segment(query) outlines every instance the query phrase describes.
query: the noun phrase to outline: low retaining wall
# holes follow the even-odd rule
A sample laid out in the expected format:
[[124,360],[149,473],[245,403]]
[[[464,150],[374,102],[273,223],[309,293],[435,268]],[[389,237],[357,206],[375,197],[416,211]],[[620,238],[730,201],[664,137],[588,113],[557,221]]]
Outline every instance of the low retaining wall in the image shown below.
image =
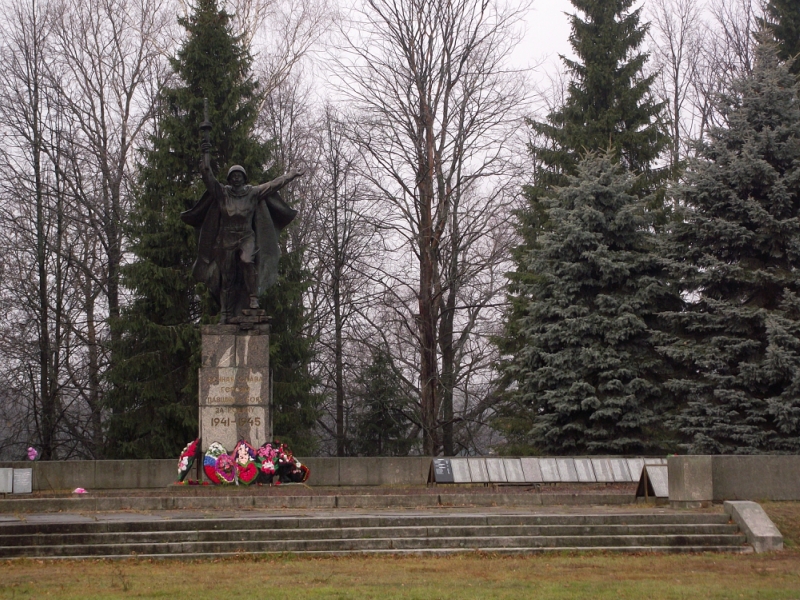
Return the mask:
[[800,455],[699,455],[695,456],[673,456],[668,458],[669,499],[672,504],[678,506],[694,506],[729,500],[800,500]]
[[[34,491],[70,490],[80,487],[90,490],[163,488],[177,480],[177,459],[145,460],[55,461],[26,461],[0,462],[0,468],[33,468],[32,486]],[[431,461],[430,457],[412,457],[390,458],[379,457],[347,458],[327,458],[314,457],[298,459],[311,470],[310,484],[316,486],[424,485],[427,481]],[[193,468],[189,477],[195,477]]]

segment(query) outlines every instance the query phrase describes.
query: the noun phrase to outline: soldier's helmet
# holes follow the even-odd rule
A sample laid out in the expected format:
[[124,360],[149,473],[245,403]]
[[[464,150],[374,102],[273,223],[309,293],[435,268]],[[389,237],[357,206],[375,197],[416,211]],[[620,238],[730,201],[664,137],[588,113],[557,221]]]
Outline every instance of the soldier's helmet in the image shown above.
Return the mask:
[[233,165],[229,170],[227,175],[227,179],[229,182],[231,177],[234,172],[238,172],[242,173],[245,182],[247,182],[248,178],[247,174],[245,170],[242,166],[238,165]]

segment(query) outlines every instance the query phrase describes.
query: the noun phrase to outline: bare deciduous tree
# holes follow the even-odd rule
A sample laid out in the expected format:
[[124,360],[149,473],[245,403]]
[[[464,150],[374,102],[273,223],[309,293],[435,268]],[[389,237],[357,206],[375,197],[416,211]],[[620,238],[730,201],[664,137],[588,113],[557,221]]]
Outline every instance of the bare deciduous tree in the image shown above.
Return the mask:
[[510,10],[492,2],[432,0],[367,0],[345,33],[346,46],[337,63],[345,83],[339,90],[359,108],[362,115],[352,135],[365,158],[369,180],[380,191],[381,201],[393,219],[385,236],[398,252],[392,270],[384,272],[381,280],[418,352],[417,371],[424,454],[452,453],[453,396],[459,344],[466,346],[481,308],[498,300],[498,288],[488,297],[466,298],[467,280],[478,281],[493,260],[480,255],[481,243],[507,214],[506,189],[511,122],[524,100],[522,78],[504,68],[504,61],[517,39],[515,28],[525,7]]

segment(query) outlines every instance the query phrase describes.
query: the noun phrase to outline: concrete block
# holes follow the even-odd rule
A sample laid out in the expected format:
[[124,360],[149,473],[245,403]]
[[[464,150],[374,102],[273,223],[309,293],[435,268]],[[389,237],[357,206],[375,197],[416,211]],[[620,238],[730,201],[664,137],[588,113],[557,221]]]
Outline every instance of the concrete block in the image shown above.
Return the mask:
[[381,484],[380,461],[382,459],[375,457],[359,457],[355,458],[341,459],[339,469],[339,485],[351,486],[360,485],[369,486]]
[[377,464],[379,476],[379,485],[399,486],[402,485],[423,485],[427,483],[431,462],[430,457],[382,457],[377,459]]
[[309,480],[307,482],[311,487],[322,486],[339,486],[339,464],[341,459],[337,457],[298,457],[298,460],[309,468],[310,472]]
[[739,526],[754,549],[758,553],[783,549],[783,538],[780,532],[759,504],[748,501],[725,501],[723,506],[725,511]]
[[800,455],[754,455],[750,456],[734,455],[711,456],[712,470],[713,500],[717,502],[728,500],[771,500],[775,501],[800,500]]
[[669,497],[670,504],[675,507],[690,508],[710,505],[713,499],[712,456],[673,456],[668,458],[668,475]]
[[[167,459],[123,460],[109,460],[93,461],[95,465],[95,481],[93,485],[81,485],[87,489],[126,489],[163,488],[176,481],[178,477],[177,470],[177,457],[175,460]],[[194,477],[194,466],[188,477]]]
[[61,490],[72,490],[79,486],[88,490],[96,489],[95,472],[95,461],[37,461],[34,465],[35,470],[34,479],[34,489],[46,491]]

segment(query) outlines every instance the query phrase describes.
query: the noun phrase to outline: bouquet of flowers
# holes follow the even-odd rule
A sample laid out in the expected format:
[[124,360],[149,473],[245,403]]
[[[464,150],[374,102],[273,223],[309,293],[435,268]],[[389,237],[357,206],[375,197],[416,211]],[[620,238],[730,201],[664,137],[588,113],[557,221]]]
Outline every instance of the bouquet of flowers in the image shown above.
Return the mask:
[[233,455],[236,466],[236,475],[239,482],[246,485],[253,483],[256,479],[259,472],[255,461],[256,451],[246,440],[240,440],[234,450]]
[[217,458],[215,472],[219,483],[224,484],[232,484],[236,482],[236,463],[233,457],[228,454],[222,454]]
[[197,439],[187,445],[181,453],[178,463],[178,481],[182,482],[188,474],[194,462],[199,442],[199,439]]
[[257,449],[256,454],[256,458],[259,475],[258,479],[260,483],[271,483],[276,470],[276,464],[278,456],[278,451],[268,442]]

